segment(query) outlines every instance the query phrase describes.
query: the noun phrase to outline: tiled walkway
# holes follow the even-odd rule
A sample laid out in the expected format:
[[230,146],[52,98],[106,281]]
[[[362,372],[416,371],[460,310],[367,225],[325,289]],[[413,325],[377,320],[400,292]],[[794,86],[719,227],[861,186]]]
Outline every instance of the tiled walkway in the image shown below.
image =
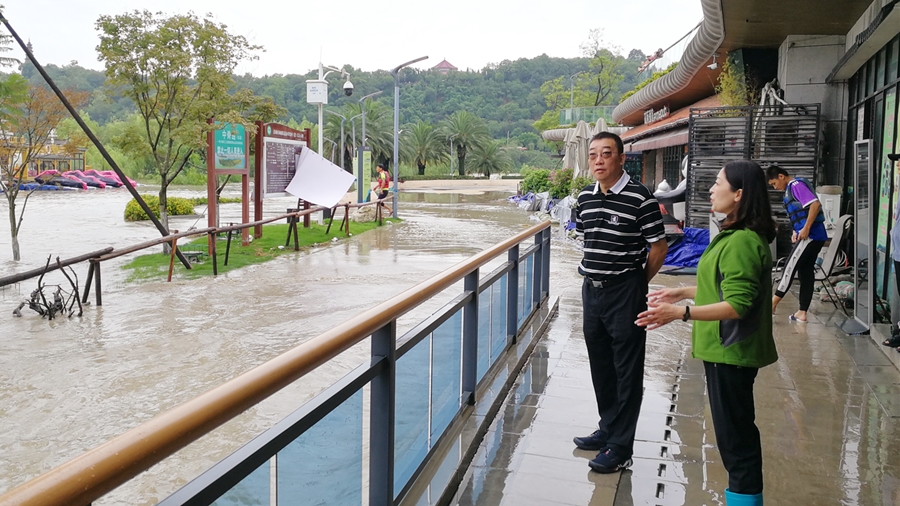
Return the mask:
[[[615,476],[592,473],[586,464],[595,454],[575,449],[571,437],[590,433],[596,426],[596,410],[590,385],[588,364],[580,329],[580,293],[573,284],[560,290],[559,313],[540,343],[483,442],[458,491],[454,504],[465,505],[723,505],[727,476],[718,456],[705,390],[702,363],[690,357],[690,325],[677,322],[649,334],[645,378],[645,393],[635,448],[634,467]],[[762,433],[766,505],[900,505],[900,435],[897,430],[900,413],[900,374],[869,336],[846,336],[835,327],[842,316],[830,306],[812,309],[821,316],[807,324],[788,323],[787,317],[796,307],[796,299],[790,296],[780,305],[774,330],[781,360],[761,371],[756,384],[757,423]],[[658,276],[653,282],[671,286],[694,283],[692,277]]]

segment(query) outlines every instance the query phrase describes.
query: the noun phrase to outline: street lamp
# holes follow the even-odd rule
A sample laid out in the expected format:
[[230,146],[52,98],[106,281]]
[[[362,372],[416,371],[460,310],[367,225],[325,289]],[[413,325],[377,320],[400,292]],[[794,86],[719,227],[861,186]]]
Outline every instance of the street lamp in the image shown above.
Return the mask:
[[354,120],[362,115],[362,113],[360,113],[350,118],[349,121],[351,122],[352,134],[352,152],[355,153],[356,145],[355,124]]
[[[346,81],[343,88],[347,96],[352,95],[353,86],[349,79],[350,74],[344,70],[329,66],[325,66],[319,61],[318,74],[318,79],[306,81],[307,85],[307,103],[317,105],[318,113],[318,153],[322,155],[323,145],[323,133],[322,129],[323,121],[323,106],[328,103],[328,87],[325,78],[332,72],[340,72],[342,77],[346,77]],[[327,73],[324,69],[328,69]]]
[[362,97],[359,101],[361,105],[362,127],[362,137],[361,142],[362,144],[358,152],[358,165],[357,184],[358,202],[363,202],[363,171],[364,173],[363,154],[367,145],[365,129],[366,127],[365,101],[370,98],[382,93],[382,89]]
[[393,131],[394,135],[393,150],[393,192],[392,206],[394,218],[398,217],[398,180],[399,136],[399,70],[414,63],[425,60],[429,56],[423,56],[399,65],[390,71],[394,79],[394,120]]
[[582,71],[571,75],[569,78],[570,84],[570,109],[574,109],[574,78],[579,75],[584,73],[587,71]]
[[344,125],[346,118],[342,115],[332,110],[326,110],[326,112],[341,118],[340,129],[340,165],[342,169],[346,170],[344,162],[344,154],[345,150],[344,145],[345,136],[344,131]]

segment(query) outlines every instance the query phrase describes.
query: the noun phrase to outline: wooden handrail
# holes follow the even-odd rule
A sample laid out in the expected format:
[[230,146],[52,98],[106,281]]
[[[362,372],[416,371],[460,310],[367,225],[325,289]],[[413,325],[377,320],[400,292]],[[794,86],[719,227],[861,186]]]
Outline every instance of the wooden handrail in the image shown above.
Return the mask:
[[57,263],[52,263],[48,266],[0,278],[0,287],[16,283],[30,278],[39,276],[43,273],[48,272],[67,266],[87,260],[98,258],[107,253],[113,251],[113,246],[97,251],[61,261]]
[[226,422],[370,336],[374,332],[516,245],[549,227],[550,221],[544,221],[461,262],[388,300],[211,390],[179,405],[38,477],[14,488],[0,497],[0,506],[27,505],[41,506],[89,504]]

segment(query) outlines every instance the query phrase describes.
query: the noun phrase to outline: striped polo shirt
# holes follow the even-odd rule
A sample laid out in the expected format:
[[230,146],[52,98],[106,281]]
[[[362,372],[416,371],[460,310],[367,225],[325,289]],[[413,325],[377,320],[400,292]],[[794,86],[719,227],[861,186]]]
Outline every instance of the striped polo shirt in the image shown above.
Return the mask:
[[583,259],[579,267],[579,273],[595,280],[606,280],[623,273],[641,268],[646,262],[648,245],[666,237],[658,202],[644,185],[631,180],[625,172],[605,196],[596,182],[583,188],[577,198],[576,235],[584,240]]

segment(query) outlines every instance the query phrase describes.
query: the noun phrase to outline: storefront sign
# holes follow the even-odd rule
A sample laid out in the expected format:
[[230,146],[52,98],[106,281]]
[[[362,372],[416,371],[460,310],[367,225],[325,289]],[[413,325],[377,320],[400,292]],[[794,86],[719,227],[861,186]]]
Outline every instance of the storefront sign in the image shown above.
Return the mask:
[[664,106],[660,109],[655,111],[651,109],[646,110],[644,114],[644,124],[648,124],[656,122],[665,118],[669,116],[669,110],[667,106]]

